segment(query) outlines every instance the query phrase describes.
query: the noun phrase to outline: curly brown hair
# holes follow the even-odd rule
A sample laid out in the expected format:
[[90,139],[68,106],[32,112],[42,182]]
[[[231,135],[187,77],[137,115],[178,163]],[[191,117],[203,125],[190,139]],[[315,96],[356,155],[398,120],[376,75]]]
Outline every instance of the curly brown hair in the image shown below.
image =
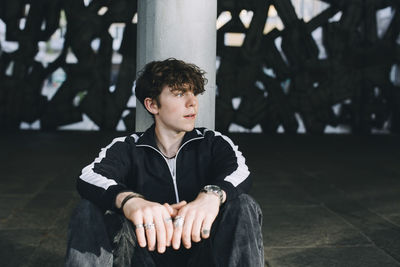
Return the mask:
[[155,100],[160,107],[159,96],[165,86],[169,86],[174,91],[176,90],[185,92],[186,91],[192,91],[196,95],[201,94],[205,91],[204,86],[207,82],[204,71],[197,66],[174,58],[169,58],[162,61],[153,61],[149,63],[138,73],[138,77],[136,83],[135,93],[138,100],[144,105],[144,100],[148,97]]

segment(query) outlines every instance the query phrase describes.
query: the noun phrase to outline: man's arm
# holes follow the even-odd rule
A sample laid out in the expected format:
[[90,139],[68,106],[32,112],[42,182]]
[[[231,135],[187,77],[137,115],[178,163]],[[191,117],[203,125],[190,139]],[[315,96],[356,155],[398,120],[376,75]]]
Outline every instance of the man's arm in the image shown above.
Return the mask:
[[210,174],[211,179],[209,183],[220,187],[226,194],[226,201],[236,198],[240,194],[249,190],[251,185],[251,179],[249,170],[243,155],[236,145],[232,141],[230,138],[217,132],[214,132],[212,151],[212,162]]
[[81,174],[77,181],[77,190],[82,197],[89,200],[104,211],[109,210],[115,210],[115,198],[120,192],[128,190],[124,182],[125,178],[129,175],[131,168],[130,146],[125,137],[114,139],[111,144],[101,150],[97,158],[90,164],[83,169]]
[[249,173],[245,160],[242,154],[229,138],[216,132],[211,132],[215,135],[213,137],[212,158],[210,184],[220,187],[223,195],[222,202],[217,194],[200,192],[196,199],[180,209],[177,216],[183,218],[184,222],[181,228],[175,227],[172,243],[174,248],[178,249],[181,241],[186,248],[191,248],[191,241],[198,242],[203,238],[209,238],[211,227],[219,212],[219,208],[221,204],[232,199],[242,192],[246,192],[250,186]]

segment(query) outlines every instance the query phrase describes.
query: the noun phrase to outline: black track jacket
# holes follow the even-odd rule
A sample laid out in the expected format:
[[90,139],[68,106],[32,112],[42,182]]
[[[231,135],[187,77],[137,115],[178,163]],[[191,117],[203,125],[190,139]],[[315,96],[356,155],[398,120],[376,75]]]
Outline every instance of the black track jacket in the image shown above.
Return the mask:
[[204,128],[196,128],[192,131],[186,133],[175,158],[176,172],[175,176],[171,173],[166,160],[156,145],[154,125],[143,133],[114,139],[107,147],[103,148],[94,162],[84,168],[77,182],[77,189],[82,197],[89,200],[98,206],[104,211],[109,210],[115,210],[115,199],[118,193],[126,191],[132,191],[142,194],[148,200],[160,203],[174,203],[184,200],[188,202],[194,200],[202,187],[209,184],[218,185],[226,192],[228,202],[242,192],[247,192],[250,186],[249,171],[242,154],[228,137],[217,132]]

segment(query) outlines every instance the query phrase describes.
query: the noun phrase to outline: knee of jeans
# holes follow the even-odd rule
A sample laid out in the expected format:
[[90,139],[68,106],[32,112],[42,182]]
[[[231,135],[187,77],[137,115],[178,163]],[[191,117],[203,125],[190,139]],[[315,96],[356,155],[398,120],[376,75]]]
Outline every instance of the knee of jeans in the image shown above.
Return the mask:
[[257,217],[261,224],[262,216],[262,214],[261,209],[259,205],[250,195],[246,194],[240,194],[237,198],[232,200],[227,203],[226,204],[225,210],[229,212],[234,212],[239,216],[246,216]]
[[86,199],[82,199],[78,204],[71,216],[70,223],[70,227],[85,228],[86,226],[90,228],[93,222],[98,222],[102,217],[102,213],[99,208]]

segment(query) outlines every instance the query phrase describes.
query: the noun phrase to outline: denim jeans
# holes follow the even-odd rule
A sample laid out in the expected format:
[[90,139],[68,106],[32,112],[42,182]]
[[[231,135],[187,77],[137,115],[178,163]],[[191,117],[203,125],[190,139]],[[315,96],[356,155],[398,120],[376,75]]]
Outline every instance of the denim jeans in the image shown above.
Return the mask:
[[96,206],[86,200],[82,200],[72,215],[68,231],[68,240],[66,260],[66,266],[82,267],[89,266],[113,266],[117,267],[136,266],[147,267],[164,266],[187,266],[191,267],[202,266],[222,266],[233,267],[237,266],[252,267],[264,266],[264,252],[261,226],[262,220],[262,215],[259,205],[249,195],[243,194],[223,205],[211,229],[210,238],[204,239],[198,243],[192,242],[192,246],[189,250],[182,247],[178,250],[168,247],[165,253],[161,254],[155,251],[152,252],[138,246],[133,224],[122,215],[111,212],[102,213]]

